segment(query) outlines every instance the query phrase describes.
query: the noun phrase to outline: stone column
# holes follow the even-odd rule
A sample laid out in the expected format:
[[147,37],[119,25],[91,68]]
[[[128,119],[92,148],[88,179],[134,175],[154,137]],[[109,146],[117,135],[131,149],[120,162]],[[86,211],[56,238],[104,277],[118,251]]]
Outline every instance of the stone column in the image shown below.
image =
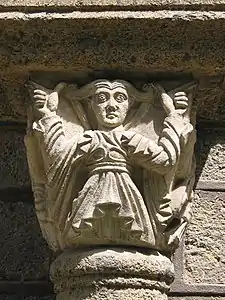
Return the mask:
[[174,276],[173,266],[169,258],[155,251],[142,251],[139,249],[105,247],[86,250],[67,251],[60,255],[51,266],[51,278],[55,285],[55,291],[57,294],[57,300],[65,299],[70,300],[77,299],[75,300],[86,299],[90,300],[99,299],[131,299],[135,300],[142,299],[167,299],[167,294],[169,287],[173,280]]
[[195,84],[191,82],[171,90],[156,83],[146,83],[140,90],[125,80],[114,80],[100,79],[78,88],[76,84],[59,83],[52,91],[33,82],[28,84],[32,102],[29,109],[26,141],[28,160],[37,214],[42,232],[50,247],[59,254],[51,266],[50,277],[54,283],[57,300],[132,299],[167,299],[167,294],[174,277],[173,265],[171,259],[189,220],[194,176],[193,150],[195,139],[191,109],[193,91]]

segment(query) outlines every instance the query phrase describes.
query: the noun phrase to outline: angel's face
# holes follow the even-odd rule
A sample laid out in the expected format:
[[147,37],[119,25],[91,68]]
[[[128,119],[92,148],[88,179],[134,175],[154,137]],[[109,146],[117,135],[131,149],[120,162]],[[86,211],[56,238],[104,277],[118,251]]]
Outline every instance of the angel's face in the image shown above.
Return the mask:
[[113,89],[109,89],[105,87],[97,89],[95,94],[92,100],[92,107],[95,114],[98,122],[100,126],[109,127],[114,128],[122,125],[126,117],[129,107],[129,98],[126,90],[122,87],[118,87]]

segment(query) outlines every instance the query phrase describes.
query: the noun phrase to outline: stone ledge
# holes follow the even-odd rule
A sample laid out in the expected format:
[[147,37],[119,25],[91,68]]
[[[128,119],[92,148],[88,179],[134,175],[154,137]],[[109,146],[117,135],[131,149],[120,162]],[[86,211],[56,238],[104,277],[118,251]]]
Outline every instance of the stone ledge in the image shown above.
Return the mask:
[[192,296],[180,295],[176,297],[175,296],[171,297],[170,296],[168,300],[225,300],[225,297],[223,296],[214,296],[210,295],[206,296],[201,296],[197,294],[194,296]]
[[6,1],[0,0],[0,11],[11,11],[15,10],[28,11],[50,11],[81,10],[85,11],[102,10],[179,10],[177,9],[184,10],[198,10],[224,10],[225,6],[225,0],[181,0],[183,1],[177,0],[118,0],[65,0],[67,1],[59,0],[46,0],[48,1],[40,0],[33,0],[29,1],[27,0],[23,1],[19,0],[15,1],[11,0]]
[[207,11],[201,10],[193,11],[189,10],[185,11],[181,10],[174,10],[144,11],[139,10],[137,11],[87,11],[59,12],[38,12],[34,13],[24,12],[0,12],[0,19],[7,20],[22,20],[27,21],[37,19],[47,20],[58,19],[56,20],[65,19],[148,19],[152,20],[163,19],[169,19],[174,21],[179,20],[192,21],[197,20],[204,21],[221,19],[225,19],[225,11]]
[[[222,74],[224,74],[225,42],[224,38],[225,12],[213,11],[164,11],[155,12],[149,11],[119,11],[83,12],[79,11],[64,13],[32,13],[16,12],[0,13],[0,25],[1,29],[0,42],[0,66],[1,70],[0,81],[0,99],[1,103],[0,116],[1,121],[12,121],[25,122],[26,108],[26,90],[24,85],[28,78],[39,72],[41,77],[56,80],[76,80],[80,76],[87,79],[99,78],[100,74],[119,74],[119,77],[129,80],[133,77],[144,79],[162,80],[174,78],[188,78],[192,80],[201,81],[202,76],[217,76],[217,87],[202,92],[201,109],[205,118],[224,120],[224,110],[222,106],[224,95],[224,82]],[[206,81],[206,88],[211,84]],[[207,100],[210,105],[204,105]]]
[[225,191],[225,181],[211,180],[199,180],[195,188],[197,190],[214,191]]
[[50,70],[61,71],[66,70],[87,71],[105,69],[130,70],[146,72],[152,71],[171,72],[192,72],[196,74],[217,74],[224,71],[225,43],[223,33],[225,21],[225,12],[209,12],[199,11],[193,12],[189,11],[127,12],[117,11],[119,12],[93,12],[53,13],[38,13],[28,14],[16,12],[0,14],[0,25],[2,29],[1,36],[0,67],[7,76],[16,70],[19,77],[27,76],[30,71]]

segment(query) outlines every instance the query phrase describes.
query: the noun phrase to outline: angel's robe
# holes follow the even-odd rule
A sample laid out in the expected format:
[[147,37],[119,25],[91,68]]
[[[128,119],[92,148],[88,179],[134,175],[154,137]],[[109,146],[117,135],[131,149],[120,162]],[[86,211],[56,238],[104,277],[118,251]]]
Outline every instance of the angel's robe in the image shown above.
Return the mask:
[[[180,155],[180,137],[183,130],[186,125],[182,116],[176,114],[165,118],[162,132],[158,143],[131,131],[122,131],[113,130],[109,132],[95,130],[86,131],[82,134],[77,134],[74,138],[67,140],[64,134],[62,119],[55,114],[51,114],[34,123],[33,128],[41,149],[47,178],[47,200],[48,218],[57,224],[58,242],[62,249],[72,242],[74,245],[91,244],[104,244],[109,243],[128,244],[156,248],[156,235],[153,224],[154,212],[149,209],[150,205],[138,189],[132,178],[132,172],[136,165],[147,170],[151,170],[160,174],[166,174],[176,165]],[[87,171],[87,177],[83,187],[78,187],[79,173],[84,167]],[[165,218],[171,218],[171,208],[167,205],[164,209]]]

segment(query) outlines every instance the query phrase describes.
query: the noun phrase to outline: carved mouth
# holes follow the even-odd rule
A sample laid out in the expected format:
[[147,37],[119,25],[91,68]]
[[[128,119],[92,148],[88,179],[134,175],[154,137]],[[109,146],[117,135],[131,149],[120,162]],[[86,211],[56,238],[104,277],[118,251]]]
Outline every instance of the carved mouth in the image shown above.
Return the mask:
[[118,114],[114,113],[108,113],[106,116],[107,118],[112,119],[118,117]]

